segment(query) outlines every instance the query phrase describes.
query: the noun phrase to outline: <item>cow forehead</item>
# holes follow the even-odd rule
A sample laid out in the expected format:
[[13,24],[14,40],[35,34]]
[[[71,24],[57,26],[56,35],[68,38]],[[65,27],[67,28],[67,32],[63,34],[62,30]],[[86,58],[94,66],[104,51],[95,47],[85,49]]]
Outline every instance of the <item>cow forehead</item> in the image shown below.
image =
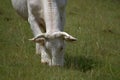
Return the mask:
[[64,40],[60,39],[51,39],[53,40],[48,40],[46,43],[47,46],[59,48],[58,47],[64,46]]

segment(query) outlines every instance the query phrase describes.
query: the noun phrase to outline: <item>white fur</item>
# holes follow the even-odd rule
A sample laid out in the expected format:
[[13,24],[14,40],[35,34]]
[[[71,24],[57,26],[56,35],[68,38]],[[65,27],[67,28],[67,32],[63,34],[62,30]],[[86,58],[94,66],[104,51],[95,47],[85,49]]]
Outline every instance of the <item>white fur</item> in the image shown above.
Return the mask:
[[[12,4],[15,9],[18,13],[19,14],[28,21],[30,25],[33,32],[35,38],[31,39],[32,40],[36,42],[36,52],[37,54],[41,54],[41,62],[43,63],[47,63],[52,66],[63,66],[64,62],[64,53],[65,45],[64,40],[72,41],[76,40],[75,38],[68,34],[64,32],[63,31],[64,26],[65,22],[65,14],[66,0],[12,0]],[[38,35],[43,35],[41,34],[45,34],[46,35],[41,37]]]

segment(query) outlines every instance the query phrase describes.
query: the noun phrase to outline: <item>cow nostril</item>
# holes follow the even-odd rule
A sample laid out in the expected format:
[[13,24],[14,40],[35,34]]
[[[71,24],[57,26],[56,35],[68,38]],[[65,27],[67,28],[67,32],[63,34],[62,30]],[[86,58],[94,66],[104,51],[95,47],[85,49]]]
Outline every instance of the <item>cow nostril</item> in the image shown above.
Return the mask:
[[61,52],[63,49],[63,47],[61,47],[60,50]]

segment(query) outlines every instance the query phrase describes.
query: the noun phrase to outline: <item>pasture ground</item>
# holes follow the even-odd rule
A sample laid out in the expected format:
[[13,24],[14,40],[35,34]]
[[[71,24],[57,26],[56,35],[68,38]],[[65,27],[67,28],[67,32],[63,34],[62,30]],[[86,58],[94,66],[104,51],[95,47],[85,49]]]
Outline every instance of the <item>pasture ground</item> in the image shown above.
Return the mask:
[[67,42],[67,44],[65,54],[65,65],[63,68],[59,67],[50,67],[46,65],[41,64],[40,61],[40,57],[37,55],[35,55],[35,45],[33,42],[29,42],[28,39],[33,37],[32,33],[30,29],[29,24],[16,14],[13,8],[12,8],[10,0],[0,0],[0,80],[120,80],[120,1],[118,0],[68,0],[67,11],[67,17],[66,22],[65,31],[73,35],[78,38],[78,42],[71,43]]

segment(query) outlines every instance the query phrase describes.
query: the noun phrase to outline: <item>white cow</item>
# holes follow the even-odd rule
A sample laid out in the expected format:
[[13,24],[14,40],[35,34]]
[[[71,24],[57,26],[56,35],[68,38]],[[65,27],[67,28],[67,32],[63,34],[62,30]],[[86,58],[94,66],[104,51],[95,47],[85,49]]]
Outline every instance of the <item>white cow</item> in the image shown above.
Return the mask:
[[15,9],[18,13],[20,15],[25,19],[28,20],[29,23],[33,32],[35,38],[29,39],[35,42],[36,42],[36,52],[37,54],[41,54],[41,63],[47,63],[51,66],[63,66],[64,64],[64,56],[65,42],[63,41],[76,41],[76,38],[72,37],[72,36],[65,32],[63,32],[63,30],[65,22],[65,12],[66,0],[12,0],[12,4]]

